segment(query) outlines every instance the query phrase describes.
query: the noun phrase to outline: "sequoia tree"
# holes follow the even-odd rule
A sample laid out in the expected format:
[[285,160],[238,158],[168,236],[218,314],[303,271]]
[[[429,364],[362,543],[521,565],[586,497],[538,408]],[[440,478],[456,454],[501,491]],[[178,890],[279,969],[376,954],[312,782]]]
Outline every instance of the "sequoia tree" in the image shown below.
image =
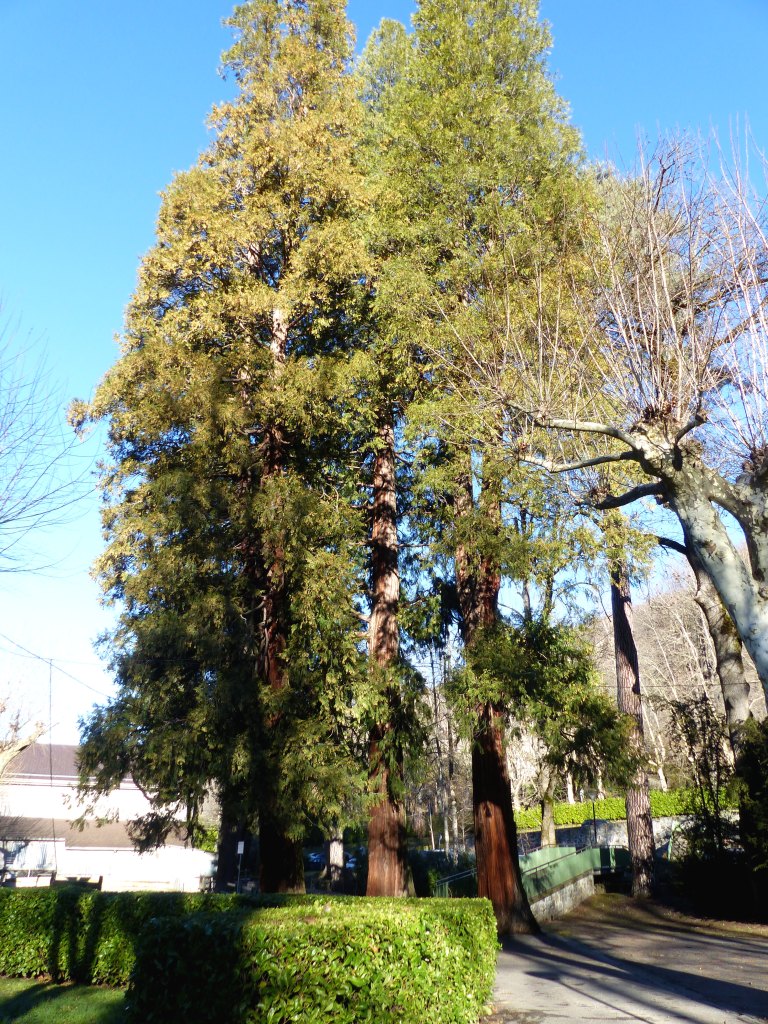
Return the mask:
[[333,820],[360,772],[345,739],[361,669],[355,608],[362,522],[332,486],[343,446],[335,380],[357,326],[365,261],[355,224],[362,190],[353,157],[360,121],[349,68],[352,37],[339,0],[248,0],[229,20],[237,39],[223,63],[239,85],[237,97],[213,111],[214,142],[192,169],[176,177],[163,196],[155,245],[141,262],[138,287],[128,309],[120,357],[89,405],[74,408],[75,420],[107,421],[109,460],[103,472],[107,548],[96,569],[106,595],[122,609],[117,626],[107,643],[120,687],[117,698],[86,723],[83,766],[107,790],[127,770],[153,797],[155,811],[142,825],[142,842],[161,841],[182,808],[192,829],[203,797],[214,786],[226,821],[259,828],[262,890],[284,891],[303,887],[300,840],[307,820]]
[[[481,296],[497,289],[508,268],[497,258],[506,241],[516,239],[522,277],[530,266],[524,197],[558,222],[558,211],[574,182],[572,162],[577,144],[544,66],[548,35],[536,17],[536,5],[468,0],[449,5],[422,0],[413,18],[414,34],[407,38],[389,23],[378,37],[400,60],[379,61],[374,81],[379,120],[377,177],[382,263],[377,283],[376,309],[392,335],[408,346],[429,387],[418,396],[420,409],[410,408],[410,430],[430,446],[429,434],[436,429],[446,454],[444,469],[455,467],[455,479],[444,478],[444,487],[457,519],[489,521],[488,538],[500,511],[499,482],[492,473],[480,470],[480,491],[475,490],[474,472],[485,463],[481,447],[457,446],[456,436],[444,433],[443,413],[450,404],[466,412],[462,396],[450,393],[432,354],[463,330],[486,331]],[[514,867],[517,855],[508,779],[504,771],[502,713],[490,700],[478,703],[475,742],[475,813],[479,892],[492,898],[502,932],[530,928],[532,920]],[[502,567],[492,550],[480,550],[470,528],[459,529],[464,538],[454,552],[462,634],[469,650],[479,632],[495,624]]]

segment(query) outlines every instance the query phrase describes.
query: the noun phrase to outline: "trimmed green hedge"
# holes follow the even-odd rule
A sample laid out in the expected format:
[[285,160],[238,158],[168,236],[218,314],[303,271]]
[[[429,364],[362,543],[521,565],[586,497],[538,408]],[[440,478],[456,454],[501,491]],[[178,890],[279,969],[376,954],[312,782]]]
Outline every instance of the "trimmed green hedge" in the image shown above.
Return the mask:
[[316,896],[278,896],[250,897],[210,894],[152,893],[104,893],[73,887],[37,889],[0,889],[0,974],[15,976],[49,976],[58,981],[126,985],[132,975],[128,999],[134,1021],[276,1021],[301,1019],[304,1024],[359,1022],[433,1024],[469,1024],[476,1020],[492,989],[497,946],[496,925],[490,902],[483,900],[395,900]]
[[[656,817],[685,815],[692,813],[693,803],[693,796],[691,791],[686,788],[665,792],[652,790],[650,794],[652,815]],[[559,826],[578,825],[593,818],[593,805],[591,800],[579,803],[556,802],[555,807],[555,824]],[[621,797],[613,797],[594,801],[594,811],[596,819],[605,820],[623,820],[626,816],[625,800]],[[518,828],[536,830],[541,827],[541,813],[539,807],[519,810],[515,812],[515,820]]]
[[149,923],[140,947],[126,1002],[129,1020],[138,1024],[183,1021],[187,1024],[217,1024],[221,1021],[300,1021],[310,1024],[474,1024],[491,993],[497,951],[496,922],[488,900],[401,900],[323,897],[277,909],[257,909],[225,915],[198,914],[182,920],[158,919]]
[[137,944],[150,919],[160,917],[182,917],[200,911],[216,912],[250,904],[246,897],[197,893],[104,893],[73,886],[33,889],[0,889],[0,974],[26,977],[47,975],[57,981],[72,981],[118,986],[127,984],[134,963]]

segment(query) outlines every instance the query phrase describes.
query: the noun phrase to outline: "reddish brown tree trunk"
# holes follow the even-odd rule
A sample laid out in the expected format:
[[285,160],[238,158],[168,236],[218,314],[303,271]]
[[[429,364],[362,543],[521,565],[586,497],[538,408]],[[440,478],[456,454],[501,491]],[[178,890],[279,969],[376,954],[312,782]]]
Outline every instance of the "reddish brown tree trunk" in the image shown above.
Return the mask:
[[[504,750],[505,710],[488,703],[477,707],[477,720],[473,737],[472,764],[473,813],[478,887],[478,895],[489,899],[493,905],[499,934],[530,933],[539,930],[522,885],[510,783]],[[501,577],[498,567],[492,559],[471,549],[468,544],[462,542],[457,545],[455,556],[457,588],[463,641],[468,652],[480,632],[496,624]],[[467,472],[458,483],[454,507],[457,520],[470,514],[474,508],[471,474]],[[485,494],[486,511],[498,522],[498,506]]]
[[369,657],[371,668],[382,680],[385,713],[371,731],[369,742],[369,770],[376,801],[371,811],[368,832],[368,896],[402,896],[407,894],[407,858],[403,793],[403,752],[394,728],[400,713],[400,693],[398,681],[393,675],[399,656],[399,635],[398,616],[400,583],[399,579],[394,427],[392,415],[389,411],[380,424],[373,476],[372,523],[371,613],[369,628]]
[[[277,749],[269,751],[267,775],[262,782],[262,791],[259,803],[259,883],[261,892],[304,892],[302,844],[289,836],[289,825],[279,809],[280,745],[275,742]],[[263,624],[261,634],[261,675],[263,681],[271,691],[281,691],[287,684],[284,654],[286,648],[287,606],[284,547],[278,542],[271,551],[260,551],[263,583]],[[262,480],[268,481],[281,475],[285,463],[286,437],[280,425],[273,423],[267,427],[263,440],[263,461]],[[275,379],[279,379],[283,371],[286,357],[288,325],[282,310],[275,309],[273,313],[272,336],[270,345]],[[279,735],[280,719],[273,716],[267,723],[272,740]]]
[[472,761],[473,811],[478,889],[478,896],[488,898],[493,905],[499,935],[536,932],[537,926],[522,884],[517,847],[517,836],[504,748],[504,714],[497,708],[488,703],[480,709],[473,739]]
[[[617,701],[619,710],[634,720],[631,741],[636,752],[642,757],[644,749],[644,738],[638,655],[633,633],[630,583],[626,564],[615,562],[611,572],[611,595],[617,686]],[[626,794],[628,842],[632,871],[632,896],[647,897],[651,895],[654,883],[654,842],[648,779],[646,770],[639,768]]]

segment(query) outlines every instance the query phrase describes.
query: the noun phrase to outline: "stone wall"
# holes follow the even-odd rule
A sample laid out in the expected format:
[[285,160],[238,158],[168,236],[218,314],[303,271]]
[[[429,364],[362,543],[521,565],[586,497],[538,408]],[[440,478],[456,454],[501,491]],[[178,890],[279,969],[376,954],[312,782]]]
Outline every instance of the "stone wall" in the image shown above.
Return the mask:
[[[592,846],[608,846],[627,847],[628,843],[626,820],[607,820],[597,819],[597,821],[588,820],[578,826],[558,827],[556,833],[558,846],[573,846],[579,849]],[[653,819],[654,838],[657,849],[667,843],[673,831],[684,819],[677,817],[660,817]],[[540,832],[521,832],[519,845],[522,853],[538,848],[540,841]]]
[[531,908],[538,923],[557,918],[567,913],[595,893],[593,872],[589,871],[581,876],[563,885],[532,902]]

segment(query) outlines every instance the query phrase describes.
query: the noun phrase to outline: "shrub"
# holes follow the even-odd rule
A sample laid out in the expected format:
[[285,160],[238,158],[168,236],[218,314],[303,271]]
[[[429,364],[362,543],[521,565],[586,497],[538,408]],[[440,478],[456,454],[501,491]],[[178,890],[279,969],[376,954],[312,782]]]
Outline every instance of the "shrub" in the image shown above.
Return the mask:
[[[656,817],[689,815],[692,811],[692,792],[686,788],[665,792],[652,790],[650,794],[652,815]],[[555,803],[555,822],[557,826],[578,825],[593,818],[593,805],[591,800],[572,804],[561,802]],[[621,797],[611,797],[594,801],[594,814],[598,820],[623,820],[626,816],[625,800]],[[530,829],[535,830],[541,828],[541,813],[538,807],[516,810],[515,817],[517,827],[522,830]],[[735,800],[725,801],[723,806],[736,807]]]
[[768,718],[761,723],[751,720],[745,727],[741,753],[737,765],[736,775],[741,787],[741,811],[742,839],[748,861],[760,882],[763,891],[768,894]]
[[469,1024],[476,1020],[492,989],[497,945],[495,919],[488,901],[349,899],[344,897],[289,904],[281,909],[256,909],[225,915],[196,914],[183,920],[160,919],[150,922],[140,948],[127,1000],[129,1020],[149,1024],[171,1021],[199,1024],[219,1022],[302,1020],[303,1024],[405,1024]]
[[139,939],[149,919],[160,917],[179,917],[202,911],[215,912],[248,905],[247,897],[196,893],[106,893],[70,886],[41,889],[0,889],[0,973],[12,976],[49,976],[58,981],[68,980],[120,986],[127,984]]

